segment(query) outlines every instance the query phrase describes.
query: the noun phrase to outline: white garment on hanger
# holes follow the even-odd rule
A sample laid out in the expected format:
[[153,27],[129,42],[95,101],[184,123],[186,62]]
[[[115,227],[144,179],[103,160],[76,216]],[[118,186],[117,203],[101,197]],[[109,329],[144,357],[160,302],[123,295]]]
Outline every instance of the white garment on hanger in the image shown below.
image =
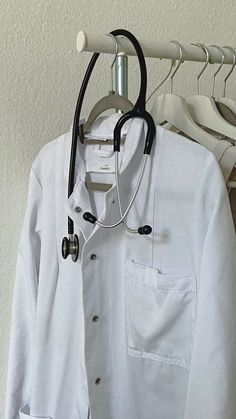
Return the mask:
[[[219,140],[213,152],[218,162],[228,188],[229,199],[231,208],[232,215],[234,223],[235,230],[236,232],[236,189],[228,187],[228,181],[235,180],[236,155],[236,147],[230,138],[225,137],[218,133],[209,129],[204,127],[206,131],[214,136]],[[193,141],[192,139],[188,137],[170,124],[166,124],[165,128],[171,129],[171,131],[175,132],[184,136],[188,138]]]
[[[98,162],[91,145],[78,144],[76,167],[76,181],[73,194],[67,199],[69,164],[72,130],[45,145],[34,160],[30,171],[27,206],[17,251],[17,261],[12,312],[5,419],[87,419],[90,405],[92,419],[236,419],[235,389],[236,385],[236,238],[225,181],[215,156],[204,147],[158,125],[151,155],[148,159],[143,179],[134,204],[127,217],[127,225],[132,229],[148,223],[152,226],[152,234],[145,236],[128,233],[121,224],[111,230],[87,222],[82,218],[85,211],[97,211],[98,219],[109,225],[120,218],[115,186],[105,193],[88,191],[85,185],[86,163],[89,152],[94,158],[94,165]],[[120,187],[123,210],[127,207],[136,185],[143,153],[146,130],[145,122],[140,118],[132,120],[128,128],[120,162]],[[61,254],[62,237],[67,236],[67,215],[73,219],[76,233],[80,241],[79,259],[74,263],[69,256],[65,261]],[[94,181],[114,182],[114,173],[91,172]],[[104,126],[111,132],[120,114],[114,114],[100,121],[102,130]]]

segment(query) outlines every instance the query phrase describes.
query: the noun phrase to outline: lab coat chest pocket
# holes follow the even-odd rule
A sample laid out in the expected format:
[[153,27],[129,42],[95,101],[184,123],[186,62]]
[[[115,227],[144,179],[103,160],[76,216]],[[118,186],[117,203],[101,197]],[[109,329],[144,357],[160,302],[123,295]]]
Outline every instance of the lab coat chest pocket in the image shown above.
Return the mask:
[[196,280],[195,276],[174,274],[162,274],[158,269],[146,266],[136,262],[131,259],[125,259],[125,298],[128,353],[131,355],[144,357],[167,363],[172,363],[181,365],[189,369],[191,357],[191,350],[193,338],[195,318],[196,300]]
[[36,415],[32,416],[29,412],[29,406],[30,405],[26,404],[20,408],[19,411],[19,415],[20,419],[55,419],[51,416],[42,416]]

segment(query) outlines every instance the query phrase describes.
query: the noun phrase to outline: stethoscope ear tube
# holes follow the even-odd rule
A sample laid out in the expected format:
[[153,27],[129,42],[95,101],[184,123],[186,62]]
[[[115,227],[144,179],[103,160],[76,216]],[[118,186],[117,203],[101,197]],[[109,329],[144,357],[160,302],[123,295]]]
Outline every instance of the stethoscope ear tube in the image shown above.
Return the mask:
[[[109,33],[115,36],[123,36],[129,39],[135,48],[139,62],[141,77],[140,89],[138,97],[133,109],[121,116],[116,125],[113,132],[114,148],[114,152],[120,152],[120,147],[121,129],[126,121],[134,117],[144,118],[147,123],[148,127],[144,150],[144,154],[150,154],[156,131],[155,124],[151,116],[145,109],[146,103],[147,75],[145,60],[142,49],[138,41],[132,33],[123,29],[117,29]],[[79,125],[82,106],[83,101],[87,86],[91,76],[92,71],[98,58],[101,53],[94,53],[90,61],[83,80],[81,86],[76,106],[73,124],[70,160],[68,186],[68,199],[73,192],[75,172],[75,167],[77,143],[78,136],[81,142],[83,142],[83,129]],[[62,241],[62,256],[65,260],[70,254],[73,261],[77,260],[79,252],[79,243],[78,236],[74,232],[74,224],[72,219],[68,215],[68,234],[69,238],[64,237]],[[84,219],[92,223],[96,223],[104,227],[109,227],[99,222],[94,215],[87,212],[85,212],[83,216]],[[151,226],[146,225],[138,228],[137,232],[140,234],[150,234],[151,230]],[[137,191],[128,205],[128,210],[130,209]],[[124,217],[121,213],[122,218],[116,225],[120,224]],[[138,188],[141,181],[140,179],[136,189]],[[128,212],[126,209],[126,216]]]

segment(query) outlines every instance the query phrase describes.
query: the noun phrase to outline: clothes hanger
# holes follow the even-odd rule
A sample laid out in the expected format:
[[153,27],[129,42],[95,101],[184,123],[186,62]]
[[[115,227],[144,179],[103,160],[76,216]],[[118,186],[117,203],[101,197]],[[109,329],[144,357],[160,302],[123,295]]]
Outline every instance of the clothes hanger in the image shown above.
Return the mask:
[[111,91],[109,91],[109,94],[100,99],[93,107],[91,111],[87,120],[83,125],[83,134],[87,133],[90,131],[93,124],[99,115],[108,110],[113,109],[117,109],[122,111],[123,114],[131,110],[134,106],[130,100],[124,96],[115,93],[113,89],[113,67],[117,57],[118,53],[118,43],[116,38],[113,34],[109,33],[105,35],[111,36],[115,40],[116,48],[116,53],[111,66]]
[[[116,49],[116,53],[111,65],[111,90],[108,96],[103,97],[102,99],[97,102],[90,113],[88,120],[83,122],[85,123],[80,126],[80,130],[83,134],[82,142],[88,144],[97,144],[102,145],[113,144],[113,137],[109,138],[100,138],[97,136],[94,137],[90,132],[93,124],[99,115],[105,111],[111,108],[120,108],[124,112],[127,108],[127,111],[134,107],[132,104],[126,97],[119,95],[115,94],[113,90],[113,67],[117,57],[118,53],[118,43],[116,37],[112,34],[106,34],[112,36],[115,41]],[[88,190],[94,190],[99,191],[106,192],[112,187],[112,183],[97,182],[91,181],[89,171],[86,171],[86,179],[85,183]],[[121,137],[121,144],[125,143],[124,142],[124,136]],[[89,133],[85,138],[84,134]]]
[[[189,112],[186,103],[183,98],[173,95],[161,95],[167,98],[166,104],[164,101],[160,101],[160,96],[157,97],[151,112],[155,120],[159,123],[164,119],[164,122],[170,122],[172,126],[169,129],[173,130],[173,127],[178,128],[181,134],[184,134],[191,139],[196,139],[196,141],[204,146],[214,153],[219,163],[223,169],[225,179],[227,183],[230,174],[234,167],[236,160],[235,147],[229,141],[223,140],[219,140],[199,126],[191,119],[191,115],[187,118],[181,107],[186,105],[186,116]],[[207,61],[197,78],[198,84],[198,92],[199,90],[199,80],[208,63]],[[180,50],[180,55],[179,64],[175,72],[175,74],[182,61],[181,46],[178,42]],[[236,182],[230,182],[230,187],[236,187]],[[173,73],[172,77],[171,92],[173,87]],[[178,109],[179,102],[179,99],[183,101]],[[196,135],[196,137],[193,137],[193,128]],[[175,99],[171,102],[172,97]],[[149,98],[153,95],[151,94]]]
[[[220,101],[216,100],[216,106],[219,112],[224,119],[233,126],[236,126],[236,116],[235,112],[231,109],[233,106],[235,106],[234,102],[227,98],[221,98],[224,100]],[[231,107],[229,105],[231,104],[227,101],[231,101],[232,102]],[[234,140],[231,141],[235,142]]]
[[[222,54],[222,60],[220,65],[214,75],[213,82],[213,86],[212,97],[208,97],[203,95],[194,95],[186,98],[190,113],[194,121],[198,124],[205,127],[213,130],[219,133],[236,141],[236,127],[233,126],[222,117],[218,110],[215,102],[214,93],[215,77],[218,73],[222,66],[224,62],[224,54]],[[195,45],[205,50],[207,57],[207,61],[205,66],[203,70],[204,71],[209,62],[210,55],[207,47],[201,43]],[[215,45],[211,47],[219,48]]]
[[236,54],[234,49],[230,46],[224,46],[223,48],[227,49],[232,53],[233,57],[233,63],[231,69],[227,75],[224,80],[224,85],[223,96],[216,99],[216,103],[219,110],[221,113],[221,107],[217,105],[223,104],[226,105],[233,114],[235,118],[234,120],[232,117],[230,119],[226,114],[222,114],[228,121],[234,125],[235,125],[236,118],[236,102],[232,99],[226,97],[226,84],[235,67],[236,63]]
[[[231,69],[227,75],[224,80],[224,84],[223,97],[221,97],[217,98],[217,106],[220,112],[222,113],[222,108],[218,106],[221,105],[221,106],[225,104],[230,109],[232,113],[231,115],[230,115],[227,110],[227,113],[223,113],[224,118],[228,120],[231,124],[236,125],[236,105],[235,101],[231,99],[226,97],[226,83],[229,77],[232,73],[236,64],[236,55],[235,51],[232,47],[228,46],[224,46],[223,48],[227,49],[232,52],[233,58],[233,63]],[[233,168],[233,169],[228,178],[227,185],[229,189],[229,195],[232,196],[231,205],[235,202],[236,196],[236,168]],[[229,152],[232,150],[228,150]]]
[[[235,175],[234,175],[236,160],[236,150],[234,145],[230,142],[228,138],[226,139],[220,139],[216,137],[217,144],[214,150],[212,150],[216,157],[218,162],[221,167],[224,178],[227,184],[227,187],[232,188],[236,188],[236,182],[232,181],[232,178],[234,181]],[[203,48],[206,53],[207,60],[203,68],[197,77],[197,89],[198,95],[200,92],[200,78],[205,70],[209,62],[209,53],[207,49],[206,49],[203,44]],[[213,134],[213,132],[218,133],[214,130],[211,130]],[[229,193],[232,191],[229,189]],[[200,44],[197,45],[200,46]]]
[[146,105],[148,103],[151,98],[156,92],[164,83],[169,77],[176,62],[176,60],[172,59],[171,60],[171,66],[169,71],[162,81],[161,82],[154,90],[149,96],[146,101]]
[[[231,189],[236,187],[236,182],[234,182],[235,176],[236,154],[236,150],[234,145],[230,142],[228,138],[226,139],[217,139],[218,144],[213,151],[216,157],[218,162],[221,167],[224,178],[229,189],[229,194],[231,193]],[[202,70],[199,74],[197,78],[197,89],[199,95],[199,86],[200,78],[207,66],[209,62],[209,54],[207,49],[203,48],[207,56],[207,60]],[[216,130],[210,130],[216,133]],[[220,71],[218,67],[217,73]],[[198,46],[202,46],[199,43]],[[216,76],[216,72],[215,74],[214,76]],[[214,88],[214,83],[213,86]]]
[[[215,102],[218,111],[224,119],[226,119],[229,123],[233,123],[234,126],[235,119],[234,115],[227,105],[223,103],[219,105],[218,102]],[[206,52],[207,60],[203,68],[197,77],[197,93],[199,97],[200,95],[200,78],[205,70],[209,62],[209,58],[210,58],[208,49],[202,44],[192,44],[201,47]],[[219,133],[216,132],[218,131],[211,130],[208,132],[212,131],[216,134],[212,134],[217,136],[219,139]],[[219,71],[222,66],[222,64],[221,64],[217,71],[217,74]],[[206,127],[202,126],[203,130],[205,128],[206,130]],[[215,72],[214,79],[215,80],[216,73]],[[213,92],[214,90],[214,85],[213,87]],[[225,137],[224,135],[223,138]]]
[[[151,113],[156,123],[163,125],[168,122],[170,124],[186,135],[190,138],[203,145],[212,151],[214,150],[217,145],[217,139],[205,131],[195,123],[190,113],[186,102],[184,98],[180,96],[176,95],[172,93],[173,89],[173,78],[180,66],[183,61],[183,52],[182,47],[178,41],[170,41],[177,45],[179,49],[179,62],[177,66],[170,79],[171,83],[171,93],[156,96],[151,112]],[[162,82],[159,86],[160,86],[164,83]],[[152,96],[153,92],[148,99]],[[164,81],[168,78],[166,77]],[[158,89],[156,88],[154,92]]]
[[[217,109],[223,118],[232,125],[236,127],[236,116],[232,109],[231,109],[229,105],[231,99],[227,100],[229,98],[225,98],[226,100],[222,102],[215,98],[215,102]],[[213,85],[212,97],[214,97],[214,93],[215,81],[216,74],[218,74],[225,60],[225,56],[223,48],[222,48],[218,46],[214,46],[219,49],[222,55],[222,62],[214,76]],[[230,73],[231,75],[232,69],[231,68],[229,75]],[[228,77],[229,76],[227,76],[226,81]],[[229,102],[228,104],[226,103]]]

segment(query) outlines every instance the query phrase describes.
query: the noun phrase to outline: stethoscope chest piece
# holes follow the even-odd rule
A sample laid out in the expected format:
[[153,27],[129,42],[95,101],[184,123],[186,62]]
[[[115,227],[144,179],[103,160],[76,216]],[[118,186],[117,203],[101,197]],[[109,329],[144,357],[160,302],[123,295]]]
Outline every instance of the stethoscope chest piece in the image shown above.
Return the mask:
[[78,259],[79,253],[79,240],[77,235],[75,234],[73,235],[69,235],[69,239],[66,237],[63,238],[62,243],[62,255],[65,260],[68,256],[69,255],[71,255],[71,257],[74,262]]

